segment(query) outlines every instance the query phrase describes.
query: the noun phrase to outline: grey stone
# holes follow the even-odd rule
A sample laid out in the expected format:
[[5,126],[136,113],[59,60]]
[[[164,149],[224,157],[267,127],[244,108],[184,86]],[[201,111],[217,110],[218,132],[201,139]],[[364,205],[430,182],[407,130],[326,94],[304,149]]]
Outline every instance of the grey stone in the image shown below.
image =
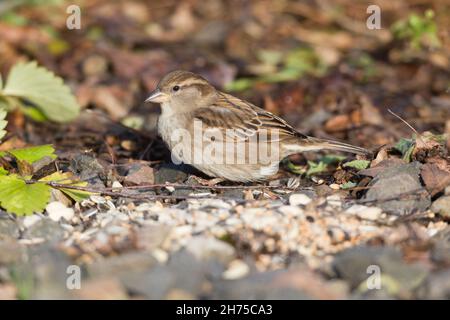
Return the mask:
[[446,266],[450,265],[450,227],[446,227],[446,228],[433,237],[432,240],[433,246],[430,253],[431,259],[436,263]]
[[[67,299],[71,297],[70,292],[67,287],[68,267],[73,264],[64,253],[46,244],[43,244],[29,247],[24,257],[20,262],[16,263],[10,267],[11,280],[18,286],[18,297],[21,299]],[[81,276],[84,274],[81,271]]]
[[387,247],[378,247],[360,246],[345,250],[335,256],[333,263],[333,267],[338,277],[348,281],[352,288],[357,288],[374,273],[367,268],[370,266],[375,266],[380,268],[381,274],[389,277],[395,283],[390,282],[385,284],[381,283],[382,286],[391,286],[389,289],[391,293],[403,293],[408,292],[420,285],[427,275],[427,271],[424,266],[417,264],[406,264],[402,259],[401,252],[395,249]]
[[21,258],[23,253],[23,247],[14,239],[10,238],[5,240],[0,240],[0,265],[7,265],[20,261]]
[[143,296],[148,299],[154,300],[155,299],[163,299],[175,283],[175,279],[172,273],[166,267],[158,266],[145,272],[136,272],[125,274],[120,278],[123,285],[131,295]]
[[426,190],[422,187],[419,176],[421,163],[413,162],[408,164],[395,166],[388,168],[377,175],[369,184],[369,189],[362,200],[372,202],[386,212],[399,215],[409,214],[415,211],[425,211],[431,204],[430,196]]
[[417,298],[420,299],[446,299],[446,300],[450,299],[450,269],[440,271],[436,272],[430,275],[427,279],[417,290]]
[[0,239],[5,238],[15,238],[17,239],[20,235],[20,231],[16,221],[13,220],[8,218],[0,218]]
[[59,223],[55,222],[50,219],[46,217],[40,220],[34,224],[28,229],[24,232],[23,237],[27,239],[41,238],[49,242],[54,243],[58,242],[64,238],[65,231],[60,225]]
[[144,271],[149,269],[157,264],[157,260],[148,252],[132,252],[110,257],[96,261],[86,267],[88,273],[90,277],[113,276],[119,276],[123,274]]
[[434,201],[431,207],[432,211],[439,214],[444,217],[449,218],[450,218],[450,196],[443,196]]
[[244,199],[245,195],[244,193],[244,189],[226,189],[222,190],[222,195],[224,198],[228,198],[233,199],[240,200]]
[[293,300],[313,299],[303,291],[294,288],[284,287],[274,287],[273,285],[275,277],[281,273],[281,271],[270,271],[272,272],[257,273],[242,279],[231,281],[225,280],[221,280],[214,282],[214,286],[213,299],[234,299],[238,300],[269,299]]
[[194,296],[200,296],[202,292],[205,283],[209,278],[220,275],[224,271],[224,267],[214,268],[220,266],[215,262],[201,262],[191,254],[185,250],[181,250],[172,255],[168,263],[164,266],[158,265],[148,270],[139,272],[131,272],[121,276],[121,280],[123,284],[131,294],[142,295],[149,299],[162,299],[173,289],[179,289],[188,292]]
[[205,237],[199,236],[195,237],[188,242],[186,246],[186,250],[193,255],[200,261],[217,260],[224,264],[228,263],[235,258],[235,250],[231,245],[226,242],[217,239],[213,237]]

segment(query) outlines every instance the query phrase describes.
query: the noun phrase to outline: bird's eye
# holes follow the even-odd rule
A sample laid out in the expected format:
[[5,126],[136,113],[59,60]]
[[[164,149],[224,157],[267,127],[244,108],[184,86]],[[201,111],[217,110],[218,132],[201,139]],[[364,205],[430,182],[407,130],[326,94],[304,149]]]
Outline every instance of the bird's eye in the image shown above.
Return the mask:
[[177,91],[181,88],[177,85],[173,87],[172,90],[176,92]]

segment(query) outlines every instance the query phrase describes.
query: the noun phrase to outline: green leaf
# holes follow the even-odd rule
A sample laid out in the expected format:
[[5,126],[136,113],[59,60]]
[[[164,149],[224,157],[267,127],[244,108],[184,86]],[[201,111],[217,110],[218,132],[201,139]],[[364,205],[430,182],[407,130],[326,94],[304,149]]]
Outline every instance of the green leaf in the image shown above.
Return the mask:
[[72,120],[78,116],[80,108],[75,98],[71,92],[68,86],[64,84],[62,79],[43,67],[39,67],[36,62],[31,62],[27,63],[17,63],[11,70],[2,93],[5,95],[16,96],[27,100],[38,106],[49,119],[58,122],[66,122]]
[[48,120],[48,119],[44,113],[39,109],[33,106],[22,107],[21,109],[26,116],[37,122],[44,122]]
[[283,56],[282,52],[273,50],[259,50],[257,54],[259,60],[262,62],[266,64],[272,65],[276,65],[282,61]]
[[27,18],[12,11],[8,11],[1,16],[1,21],[14,26],[24,26],[28,24],[28,20]]
[[25,181],[16,175],[11,175],[9,176],[5,176],[0,179],[0,205],[9,212],[18,215],[30,215],[36,212],[42,212],[50,199],[50,186],[40,183],[27,184]]
[[357,184],[355,182],[349,181],[345,183],[340,186],[340,188],[344,190],[353,188],[357,186]]
[[[52,181],[59,184],[63,184],[69,186],[84,187],[88,185],[88,183],[84,181],[80,181],[74,177],[72,173],[68,172],[63,173],[61,172],[56,172],[54,173],[39,180],[39,181],[48,182]],[[74,201],[79,202],[90,197],[92,195],[97,194],[92,192],[87,191],[64,188],[57,188],[61,191],[74,200]]]
[[0,176],[7,175],[8,173],[8,171],[2,167],[0,167]]
[[225,86],[225,90],[228,91],[243,91],[252,87],[254,83],[254,81],[253,79],[245,78],[240,78],[226,84]]
[[411,159],[411,156],[414,150],[415,146],[415,141],[412,139],[407,139],[401,138],[398,143],[394,146],[394,149],[398,150],[402,155],[403,160],[407,161],[408,163]]
[[326,155],[321,158],[320,161],[324,162],[326,164],[333,164],[338,163],[347,158],[345,156],[329,154],[330,155]]
[[354,168],[360,170],[366,169],[369,166],[370,162],[371,161],[365,160],[352,160],[354,161],[347,162],[343,164],[343,168],[344,167]]
[[306,173],[307,176],[309,176],[327,171],[327,165],[325,162],[321,161],[318,163],[316,163],[312,161],[308,161],[308,163],[309,167]]
[[287,158],[282,162],[286,165],[286,166],[289,171],[296,174],[300,175],[305,173],[306,172],[306,168],[305,167],[300,165],[296,165],[293,163]]
[[30,147],[10,150],[6,152],[0,152],[0,156],[4,156],[8,153],[14,156],[16,159],[28,162],[28,163],[32,164],[46,156],[48,156],[55,160],[57,156],[54,153],[54,149],[52,145],[42,145],[40,146]]
[[6,117],[7,111],[1,108],[0,109],[0,141],[5,136],[7,132],[4,130],[7,124]]

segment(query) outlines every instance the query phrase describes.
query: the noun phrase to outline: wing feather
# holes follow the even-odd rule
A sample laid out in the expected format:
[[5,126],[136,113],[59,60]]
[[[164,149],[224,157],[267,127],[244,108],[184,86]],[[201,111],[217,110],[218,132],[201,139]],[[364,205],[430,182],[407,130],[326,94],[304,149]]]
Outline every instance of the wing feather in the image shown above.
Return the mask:
[[[194,118],[199,120],[208,128],[214,129],[218,128],[232,135],[232,138],[238,140],[247,139],[263,130],[267,131],[268,136],[275,135],[275,129],[280,140],[296,137],[301,138],[306,138],[308,137],[298,132],[284,120],[250,103],[225,93],[220,93],[216,102],[212,105],[205,108],[197,109],[194,113]],[[225,129],[232,129],[227,131]]]

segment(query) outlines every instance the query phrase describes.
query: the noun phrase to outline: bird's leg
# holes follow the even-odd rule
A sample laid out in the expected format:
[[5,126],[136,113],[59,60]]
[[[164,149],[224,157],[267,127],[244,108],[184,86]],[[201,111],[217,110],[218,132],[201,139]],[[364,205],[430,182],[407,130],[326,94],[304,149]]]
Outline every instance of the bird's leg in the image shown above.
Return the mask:
[[205,179],[195,176],[191,176],[191,178],[199,183],[200,185],[207,186],[211,187],[216,185],[222,182],[226,181],[226,179],[222,178]]

